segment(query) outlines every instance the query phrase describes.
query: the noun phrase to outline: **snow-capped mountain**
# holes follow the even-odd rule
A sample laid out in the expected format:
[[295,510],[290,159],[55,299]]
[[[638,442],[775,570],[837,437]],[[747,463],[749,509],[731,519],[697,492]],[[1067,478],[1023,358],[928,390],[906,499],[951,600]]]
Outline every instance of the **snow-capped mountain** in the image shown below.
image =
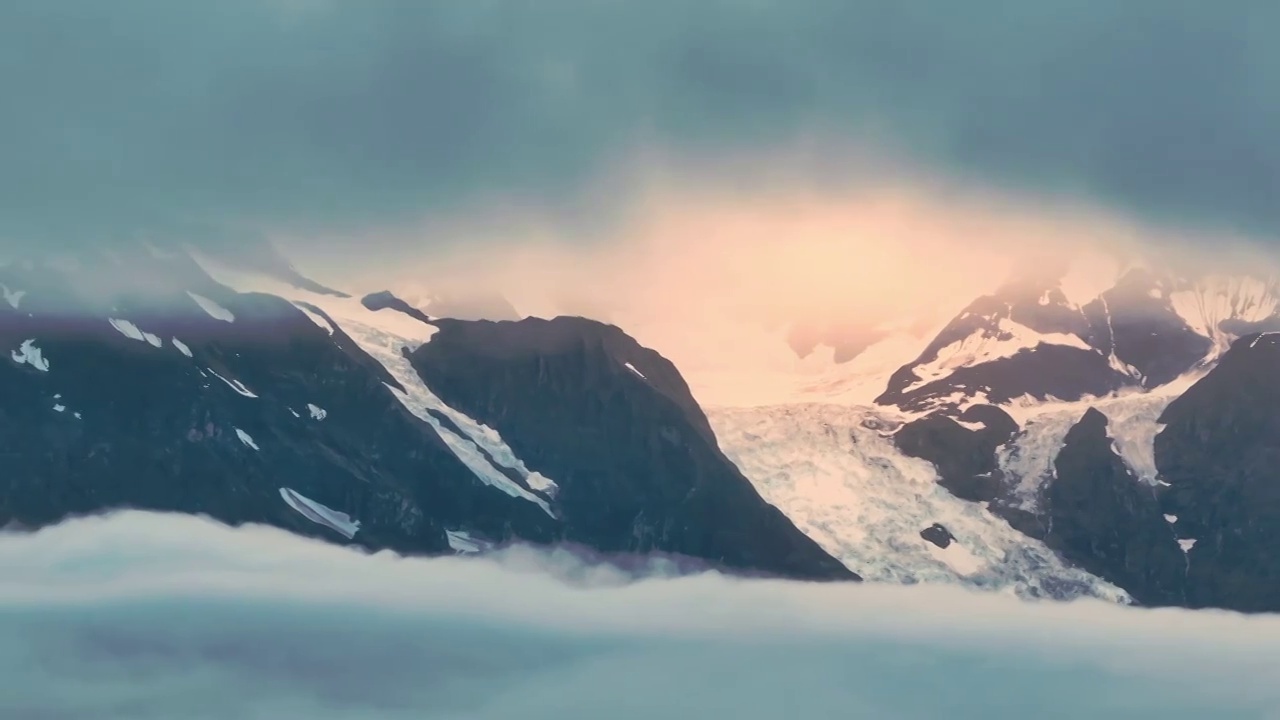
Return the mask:
[[0,526],[39,527],[70,516],[122,507],[201,513],[229,523],[266,523],[340,543],[414,553],[467,552],[506,542],[573,542],[608,553],[657,551],[687,556],[734,571],[814,579],[857,579],[760,496],[719,450],[704,416],[673,366],[614,327],[579,318],[498,322],[433,319],[386,295],[357,299],[264,266],[234,268],[201,255],[139,247],[72,263],[36,258],[1,267],[0,342],[7,350],[0,368],[0,428],[7,470],[0,498]]
[[[1035,595],[1040,587],[1053,587],[1059,595],[1130,596],[1139,603],[1226,607],[1247,610],[1280,609],[1273,531],[1280,526],[1280,509],[1257,494],[1280,483],[1263,458],[1277,442],[1264,431],[1210,431],[1209,417],[1270,427],[1271,415],[1260,409],[1280,380],[1258,376],[1243,380],[1241,367],[1262,368],[1273,336],[1257,334],[1280,326],[1274,282],[1253,276],[1185,278],[1134,268],[1095,297],[1069,299],[1056,280],[1017,281],[971,303],[888,379],[876,407],[792,406],[718,411],[721,442],[768,497],[827,548],[868,577],[914,581],[949,580]],[[970,556],[1001,559],[994,577],[943,562],[924,563],[922,552],[932,552],[912,532],[937,525]],[[948,512],[910,476],[936,485],[953,508]],[[1094,577],[1094,582],[1070,585],[1060,567]],[[1258,389],[1248,404],[1233,398],[1251,384]],[[1210,532],[1187,518],[1189,512],[1209,520]],[[1047,553],[1060,564],[1025,565]],[[877,428],[874,438],[856,427],[864,421]],[[1015,553],[1002,533],[1015,530]],[[756,429],[741,431],[744,413]]]
[[1024,396],[1040,400],[1052,397],[1075,399],[1087,395],[1103,395],[1125,385],[1128,378],[1124,368],[1111,356],[1090,343],[1093,334],[1089,319],[1081,308],[1069,302],[1060,288],[1044,283],[1024,282],[1010,284],[995,293],[975,300],[948,324],[917,358],[894,373],[876,402],[914,413],[945,408],[958,412],[974,402],[1005,403]]
[[909,412],[948,411],[956,413],[977,402],[1004,404],[1016,401],[1076,400],[1103,396],[1128,388],[1153,389],[1215,362],[1239,336],[1280,327],[1280,293],[1273,279],[1219,276],[1184,278],[1140,268],[1124,273],[1114,285],[1081,305],[1067,298],[1059,280],[1013,282],[965,307],[915,358],[894,373],[876,403]]
[[126,507],[206,514],[228,523],[266,523],[339,543],[410,553],[478,552],[506,542],[571,543],[605,553],[671,553],[730,571],[803,578],[958,584],[1030,597],[1093,597],[1144,604],[1280,611],[1280,508],[1274,488],[1280,487],[1280,382],[1275,373],[1280,302],[1275,281],[1241,276],[1182,277],[1148,268],[1131,270],[1091,296],[1068,292],[1060,278],[1019,279],[977,299],[928,336],[889,326],[838,347],[776,327],[758,327],[745,343],[723,328],[706,329],[728,356],[767,350],[762,389],[737,406],[709,402],[706,377],[750,388],[754,377],[697,364],[693,388],[673,363],[613,325],[575,317],[517,319],[503,302],[443,302],[443,296],[351,295],[312,281],[278,258],[227,261],[180,249],[139,246],[94,258],[36,258],[0,265],[0,342],[8,351],[0,370],[0,427],[8,474],[0,496],[0,525],[40,527],[73,515]]

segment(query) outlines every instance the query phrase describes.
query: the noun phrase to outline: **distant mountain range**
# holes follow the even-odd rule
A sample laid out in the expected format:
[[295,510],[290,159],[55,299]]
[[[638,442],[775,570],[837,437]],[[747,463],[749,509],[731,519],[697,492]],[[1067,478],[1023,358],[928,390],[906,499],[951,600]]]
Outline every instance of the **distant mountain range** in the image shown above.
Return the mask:
[[[188,251],[140,244],[97,257],[17,259],[0,267],[0,388],[1,524],[30,530],[77,515],[124,507],[205,514],[228,523],[265,523],[337,543],[409,553],[473,553],[510,542],[575,544],[606,554],[666,553],[730,572],[816,580],[952,582],[1035,597],[1095,596],[1124,603],[1280,611],[1280,324],[1280,293],[1269,279],[1238,276],[1185,277],[1149,269],[1130,270],[1111,288],[1083,302],[1069,298],[1057,279],[1019,280],[973,302],[897,364],[887,365],[878,335],[838,347],[832,371],[800,403],[703,409],[676,366],[617,327],[579,317],[523,318],[502,298],[351,296],[307,279],[283,261],[213,259]],[[873,404],[832,402],[853,382],[878,385]],[[810,353],[823,342],[821,329],[790,334],[796,354]]]

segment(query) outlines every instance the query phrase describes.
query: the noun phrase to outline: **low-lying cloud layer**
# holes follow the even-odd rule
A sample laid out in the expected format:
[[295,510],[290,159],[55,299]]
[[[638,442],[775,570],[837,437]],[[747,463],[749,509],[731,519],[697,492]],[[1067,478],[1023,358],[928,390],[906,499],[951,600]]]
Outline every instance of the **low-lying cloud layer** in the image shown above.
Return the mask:
[[214,718],[408,720],[630,718],[988,718],[992,717],[1197,718],[1275,718],[1280,696],[1274,677],[1280,619],[1209,612],[1133,610],[1099,604],[1043,605],[943,588],[733,581],[714,574],[677,578],[660,573],[630,584],[611,571],[585,568],[566,556],[517,549],[493,560],[404,559],[384,554],[367,556],[262,528],[231,529],[189,517],[127,513],[66,523],[36,534],[0,536],[0,714],[7,718],[122,719]]

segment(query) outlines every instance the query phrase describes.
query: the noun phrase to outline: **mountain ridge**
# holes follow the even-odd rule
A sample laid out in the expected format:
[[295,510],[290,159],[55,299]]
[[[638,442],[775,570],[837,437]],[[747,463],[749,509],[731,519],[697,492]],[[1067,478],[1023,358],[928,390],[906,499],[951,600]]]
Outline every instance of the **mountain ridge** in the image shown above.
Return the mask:
[[[613,325],[575,317],[481,319],[437,316],[387,291],[355,296],[312,282],[282,261],[226,264],[193,252],[140,247],[100,259],[19,261],[0,267],[0,342],[9,349],[0,382],[10,401],[0,418],[14,472],[0,491],[0,520],[35,528],[72,515],[125,507],[206,514],[228,523],[261,522],[335,542],[408,553],[472,553],[515,542],[570,543],[607,556],[654,553],[693,557],[693,565],[731,572],[821,580],[948,582],[1021,596],[1278,611],[1268,551],[1280,511],[1270,494],[1271,434],[1230,434],[1245,420],[1272,427],[1264,400],[1280,387],[1264,370],[1280,320],[1273,281],[1247,276],[1177,277],[1146,268],[1128,271],[1093,297],[1070,296],[1052,278],[1015,281],[973,301],[890,373],[874,405],[788,403],[758,408],[705,408],[675,364]],[[836,372],[811,385],[810,400],[847,389]]]

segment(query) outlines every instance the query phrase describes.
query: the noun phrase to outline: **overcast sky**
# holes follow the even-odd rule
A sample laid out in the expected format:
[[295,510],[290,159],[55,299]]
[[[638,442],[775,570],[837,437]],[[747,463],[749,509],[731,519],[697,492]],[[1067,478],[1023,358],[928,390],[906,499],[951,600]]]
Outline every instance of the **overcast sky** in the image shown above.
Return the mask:
[[641,155],[673,156],[713,177],[779,148],[793,148],[792,177],[821,186],[867,172],[834,147],[869,147],[916,171],[985,187],[1089,201],[1150,221],[1204,224],[1272,238],[1279,229],[1280,44],[1273,41],[1280,5],[1269,0],[1039,0],[1035,2],[855,0],[481,0],[453,1],[224,0],[196,3],[167,0],[10,0],[0,4],[0,135],[0,230],[6,238],[95,242],[141,229],[206,227],[349,236],[438,214],[511,202],[547,207],[576,220],[606,221],[626,203],[626,194],[602,190],[602,180]]

